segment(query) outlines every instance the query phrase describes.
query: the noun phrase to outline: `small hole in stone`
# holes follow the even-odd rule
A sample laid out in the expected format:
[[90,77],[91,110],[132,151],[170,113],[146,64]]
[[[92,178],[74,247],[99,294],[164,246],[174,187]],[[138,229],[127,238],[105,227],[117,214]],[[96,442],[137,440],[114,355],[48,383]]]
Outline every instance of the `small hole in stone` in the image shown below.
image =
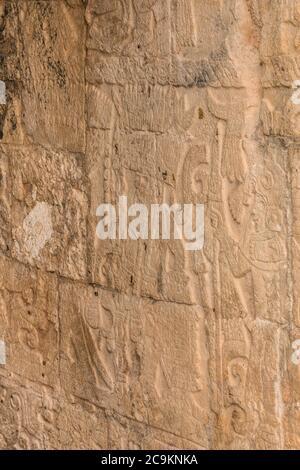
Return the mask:
[[97,291],[95,291],[94,294],[97,298],[98,296],[99,295]]
[[204,113],[201,107],[200,109],[199,107],[198,112],[198,116],[199,120],[202,120],[204,117]]

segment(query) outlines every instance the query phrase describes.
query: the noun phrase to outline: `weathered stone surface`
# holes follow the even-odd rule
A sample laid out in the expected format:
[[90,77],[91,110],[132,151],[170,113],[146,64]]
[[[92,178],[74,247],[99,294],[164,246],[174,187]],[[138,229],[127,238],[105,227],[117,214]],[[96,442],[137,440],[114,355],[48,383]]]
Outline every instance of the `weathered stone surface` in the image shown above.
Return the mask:
[[[0,122],[0,339],[3,351],[0,369],[0,449],[40,449],[300,449],[300,415],[298,341],[300,337],[300,105],[293,98],[293,82],[300,79],[300,9],[298,0],[22,0],[0,0],[0,77],[1,83]],[[127,195],[129,204],[196,203],[205,205],[205,239],[203,251],[186,251],[181,240],[98,240],[96,209],[102,203],[116,204],[121,195]]]
[[87,235],[87,224],[86,220],[88,212],[87,179],[84,174],[84,167],[83,156],[79,154],[46,150],[42,147],[24,146],[3,146],[4,158],[9,159],[10,173],[12,184],[10,199],[11,203],[11,255],[21,261],[64,276],[76,279],[86,279]]

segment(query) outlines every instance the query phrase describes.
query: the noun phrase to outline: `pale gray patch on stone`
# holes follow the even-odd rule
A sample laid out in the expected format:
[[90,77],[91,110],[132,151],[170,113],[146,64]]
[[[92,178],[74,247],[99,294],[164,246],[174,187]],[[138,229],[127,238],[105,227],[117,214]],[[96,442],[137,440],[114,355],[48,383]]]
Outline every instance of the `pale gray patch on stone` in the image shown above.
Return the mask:
[[1,81],[0,82],[0,104],[1,104],[5,105],[6,103],[6,86],[5,82]]
[[0,365],[5,365],[6,363],[6,351],[5,342],[2,340],[0,340]]
[[24,240],[24,247],[26,251],[31,258],[37,258],[40,252],[51,238],[53,232],[51,214],[51,206],[44,202],[38,202],[36,205],[26,217],[23,222]]

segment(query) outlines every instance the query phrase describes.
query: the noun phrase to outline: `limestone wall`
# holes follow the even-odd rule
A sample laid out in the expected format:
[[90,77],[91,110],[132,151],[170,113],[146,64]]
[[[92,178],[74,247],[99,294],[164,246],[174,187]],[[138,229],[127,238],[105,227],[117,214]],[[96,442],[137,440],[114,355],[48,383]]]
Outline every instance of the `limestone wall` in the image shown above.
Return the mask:
[[[292,84],[300,78],[300,6],[298,0],[0,0],[0,363],[0,448],[43,449],[263,449],[300,448],[300,368],[295,341],[300,339],[300,101]],[[181,240],[98,240],[96,208],[103,202],[116,204],[120,195],[127,195],[129,203],[199,203],[205,206],[205,239],[203,251],[186,251]]]

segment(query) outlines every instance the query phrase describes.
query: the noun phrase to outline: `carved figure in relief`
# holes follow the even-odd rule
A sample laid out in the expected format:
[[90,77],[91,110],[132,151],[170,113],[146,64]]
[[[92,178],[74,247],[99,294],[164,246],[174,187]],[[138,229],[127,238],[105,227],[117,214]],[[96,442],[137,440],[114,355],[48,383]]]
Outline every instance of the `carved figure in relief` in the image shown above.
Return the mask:
[[0,444],[2,449],[37,449],[42,448],[41,437],[41,430],[37,419],[37,415],[40,410],[41,404],[40,398],[32,394],[27,394],[27,392],[19,392],[16,387],[4,384],[0,384]]
[[169,0],[162,2],[158,0],[133,0],[133,6],[135,21],[135,27],[133,31],[133,38],[129,48],[130,52],[137,54],[142,52],[148,55],[166,55],[170,50],[170,35]]
[[106,53],[119,52],[124,48],[126,41],[130,36],[131,27],[131,13],[130,2],[127,0],[103,0],[100,2],[94,0],[90,0],[86,14],[87,21],[90,25],[89,34],[94,44]]
[[[76,314],[78,323],[78,327],[70,332],[69,341],[69,359],[71,367],[75,376],[78,365],[82,367],[81,374],[84,372],[86,382],[94,384],[97,389],[114,390],[114,374],[111,362],[112,361],[111,350],[111,343],[113,340],[113,334],[112,315],[110,311],[103,308],[96,297],[81,303]],[[84,344],[84,353],[80,350]],[[79,357],[81,362],[78,363]]]
[[[286,281],[285,276],[286,251],[282,236],[283,226],[283,216],[279,193],[282,195],[282,169],[271,156],[269,165],[265,163],[253,169],[253,173],[246,174],[239,187],[240,195],[244,209],[237,219],[236,210],[232,205],[232,196],[228,188],[231,183],[222,163],[225,156],[223,149],[226,144],[226,130],[223,123],[217,125],[217,145],[212,145],[212,170],[209,187],[211,195],[209,199],[208,209],[210,213],[214,241],[210,257],[212,264],[212,277],[214,284],[214,321],[218,325],[215,338],[216,358],[214,363],[218,382],[222,385],[216,392],[216,405],[222,430],[227,429],[223,437],[219,435],[218,439],[224,447],[245,448],[253,446],[252,439],[256,434],[260,436],[262,448],[278,444],[278,424],[275,417],[276,399],[263,389],[265,384],[270,384],[274,378],[272,369],[272,379],[262,374],[258,385],[263,388],[257,393],[251,389],[248,393],[250,365],[253,375],[259,370],[266,370],[268,361],[276,361],[275,336],[272,331],[266,336],[256,325],[255,319],[260,318],[283,323],[286,311],[285,296],[278,295]],[[258,347],[267,339],[270,346],[263,359],[259,356]],[[217,200],[214,194],[222,194],[231,200]],[[235,224],[242,225],[236,233],[230,228]],[[265,407],[269,407],[269,414],[262,411]],[[215,108],[215,115],[219,114]]]
[[[226,235],[219,237],[218,261],[219,279],[219,294],[222,301],[216,305],[217,315],[221,322],[218,337],[222,344],[220,354],[217,361],[222,361],[222,366],[219,377],[223,391],[221,400],[220,419],[230,424],[225,435],[227,448],[231,439],[232,446],[249,446],[252,433],[258,433],[263,440],[264,429],[269,425],[269,432],[278,444],[277,423],[274,419],[275,413],[275,397],[266,392],[267,384],[273,384],[274,373],[271,380],[266,374],[260,375],[260,379],[249,379],[249,367],[255,376],[258,370],[268,371],[268,362],[276,361],[276,351],[274,347],[275,336],[272,331],[267,336],[257,327],[251,312],[251,306],[246,297],[247,289],[253,289],[255,316],[277,321],[285,321],[282,317],[282,307],[277,294],[279,287],[271,288],[270,283],[279,282],[280,278],[272,270],[266,274],[256,268],[254,262],[246,257],[236,243]],[[237,445],[237,435],[232,433],[232,429],[236,432],[233,416],[237,414],[232,408],[233,415],[228,411],[233,407],[238,407],[238,415],[243,416],[239,426],[243,423],[243,432],[238,431],[239,441]],[[270,354],[260,357],[261,346],[267,338],[270,343]],[[254,403],[260,404],[263,410],[267,405],[271,409],[269,418],[262,410],[257,410],[257,421]],[[249,383],[259,382],[259,392],[249,387]],[[251,275],[251,282],[243,283],[241,279],[247,275]],[[276,235],[271,237],[271,248],[276,241]],[[259,237],[265,244],[264,230]],[[262,442],[261,446],[271,445]],[[243,433],[245,442],[240,438]]]
[[175,16],[175,29],[176,48],[178,52],[187,47],[194,47],[196,44],[196,29],[194,20],[193,1],[189,0],[177,0],[174,2]]
[[[281,282],[283,281],[284,268],[284,264],[286,260],[286,251],[280,234],[281,228],[280,222],[281,216],[279,211],[275,212],[275,210],[270,214],[267,210],[267,202],[263,197],[258,195],[256,199],[247,223],[243,240],[239,244],[228,236],[225,232],[221,232],[222,223],[221,219],[218,221],[219,231],[216,235],[219,239],[221,244],[221,250],[224,254],[228,266],[234,277],[240,278],[250,272],[252,273],[253,288],[255,293],[255,307],[256,315],[268,319],[284,320],[281,315],[282,311],[281,300],[279,296]],[[221,292],[223,300],[232,297],[233,293],[239,291],[241,288],[233,288],[231,294],[227,287],[225,291]],[[225,276],[225,283],[229,283],[229,278]],[[236,283],[232,277],[232,287]],[[251,308],[243,309],[250,312]],[[242,291],[236,298],[236,299],[242,295]],[[237,300],[232,303],[238,305]],[[224,278],[225,272],[222,277]]]
[[[224,137],[227,132],[218,126],[218,146],[213,149],[213,173],[217,168],[221,169],[219,174],[212,175],[211,182],[218,186],[218,191],[224,195],[222,203],[211,203],[212,213],[217,219],[215,223],[215,235],[220,243],[220,255],[223,261],[222,265],[221,296],[225,306],[227,298],[230,306],[228,310],[232,315],[235,310],[234,305],[241,312],[250,314],[254,309],[244,295],[244,291],[250,288],[242,285],[249,282],[245,276],[249,273],[255,294],[255,315],[268,319],[278,319],[283,320],[282,315],[284,303],[284,299],[280,299],[274,292],[284,280],[284,264],[286,260],[286,250],[282,239],[283,217],[280,201],[280,191],[283,191],[283,170],[277,162],[275,155],[270,154],[269,158],[270,162],[259,165],[244,177],[244,181],[239,187],[242,209],[238,220],[233,206],[232,194],[226,189],[230,184],[226,175],[222,173],[222,161],[226,156],[223,151],[226,141]],[[235,232],[230,228],[235,224],[241,225],[239,230]],[[275,188],[275,181],[277,177],[278,194]],[[218,114],[217,109],[214,114]],[[222,286],[224,282],[224,292]],[[229,275],[225,274],[229,271]]]

